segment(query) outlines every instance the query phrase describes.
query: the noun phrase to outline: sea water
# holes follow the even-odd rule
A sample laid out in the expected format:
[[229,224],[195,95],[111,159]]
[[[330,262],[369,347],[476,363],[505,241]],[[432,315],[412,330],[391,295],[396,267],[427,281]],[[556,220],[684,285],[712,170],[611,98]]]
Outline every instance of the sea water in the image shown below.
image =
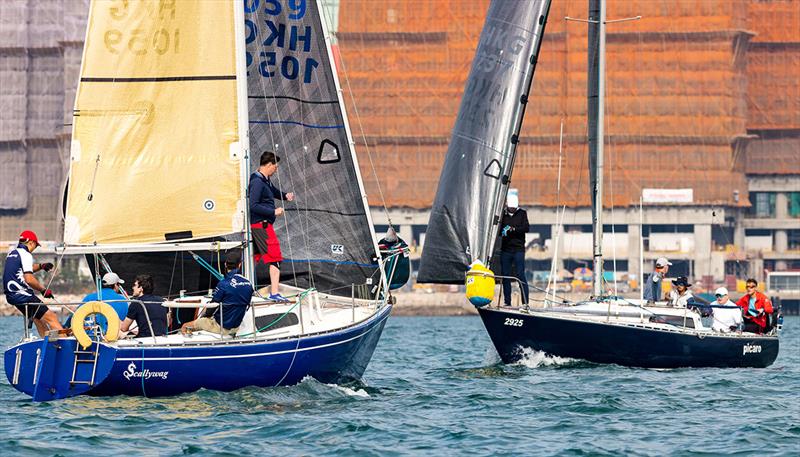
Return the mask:
[[[297,386],[274,388],[249,388],[230,393],[203,391],[171,398],[110,397],[106,398],[81,397],[46,403],[34,403],[10,386],[4,373],[0,378],[0,455],[56,455],[105,456],[115,454],[142,455],[378,455],[714,455],[734,453],[744,455],[798,455],[800,451],[800,317],[785,318],[779,358],[767,369],[692,369],[658,370],[635,369],[550,357],[531,351],[522,363],[508,366],[501,364],[478,317],[391,317],[362,382],[345,385],[326,385],[309,378]],[[0,342],[5,348],[18,340],[22,318],[0,318]]]

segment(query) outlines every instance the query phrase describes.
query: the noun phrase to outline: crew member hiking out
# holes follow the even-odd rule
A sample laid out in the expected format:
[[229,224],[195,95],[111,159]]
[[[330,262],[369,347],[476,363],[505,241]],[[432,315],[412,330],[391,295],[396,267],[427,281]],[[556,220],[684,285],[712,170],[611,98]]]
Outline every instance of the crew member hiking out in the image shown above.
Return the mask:
[[255,262],[262,262],[268,265],[270,281],[270,292],[269,299],[277,301],[288,301],[279,293],[280,269],[280,263],[283,259],[279,242],[273,226],[276,218],[284,215],[284,208],[275,206],[275,198],[287,201],[294,201],[294,193],[284,193],[271,182],[270,178],[277,170],[281,158],[271,151],[264,151],[260,158],[260,166],[250,177],[248,193],[250,202],[249,206],[252,232],[257,254],[254,257]]
[[49,271],[53,268],[53,263],[34,263],[32,253],[39,245],[38,237],[34,232],[27,230],[20,233],[18,245],[9,252],[6,259],[3,276],[4,292],[8,303],[15,306],[22,314],[33,321],[40,336],[44,336],[48,330],[61,330],[62,328],[57,316],[44,305],[40,299],[34,295],[34,290],[41,292],[44,298],[54,298],[52,291],[41,285],[34,275],[34,273],[42,270]]

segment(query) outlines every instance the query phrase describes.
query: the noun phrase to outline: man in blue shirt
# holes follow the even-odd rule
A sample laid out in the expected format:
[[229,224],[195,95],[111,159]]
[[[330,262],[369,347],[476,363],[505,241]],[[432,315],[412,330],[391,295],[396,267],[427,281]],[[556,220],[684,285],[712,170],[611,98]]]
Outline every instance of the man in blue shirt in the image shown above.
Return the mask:
[[656,261],[654,270],[642,286],[643,288],[643,297],[646,303],[650,305],[654,304],[656,301],[660,301],[662,297],[662,282],[672,264],[665,257],[659,257]]
[[[110,272],[103,275],[101,294],[98,299],[98,292],[94,292],[85,296],[82,301],[85,303],[92,301],[103,301],[110,305],[116,312],[121,322],[126,318],[128,311],[127,297],[121,294],[121,286],[124,282],[116,273]],[[96,321],[104,334],[107,329],[107,319],[101,315],[95,315]]]
[[254,258],[257,262],[261,261],[269,265],[270,287],[270,294],[269,299],[277,301],[288,301],[280,295],[278,287],[280,278],[280,262],[283,260],[278,239],[275,233],[273,225],[277,217],[284,215],[284,208],[275,206],[275,198],[287,201],[294,201],[294,193],[284,193],[271,182],[270,178],[277,170],[280,157],[270,151],[265,151],[261,156],[259,169],[251,175],[248,190],[251,227],[256,249],[258,253]]
[[211,317],[200,317],[194,321],[183,324],[181,331],[185,334],[195,330],[203,330],[224,335],[235,335],[250,304],[254,290],[250,281],[239,273],[241,265],[241,254],[237,251],[231,251],[226,256],[225,263],[226,275],[224,279],[219,282],[212,295],[212,302],[220,304]]
[[15,306],[23,315],[32,320],[40,336],[44,336],[48,330],[61,330],[62,328],[57,316],[44,305],[40,299],[34,295],[34,290],[41,292],[44,298],[54,298],[51,290],[42,286],[33,274],[41,270],[50,271],[53,267],[53,263],[33,263],[32,252],[39,246],[38,237],[34,232],[27,230],[20,233],[18,245],[8,253],[5,264],[3,278],[4,292],[8,303]]

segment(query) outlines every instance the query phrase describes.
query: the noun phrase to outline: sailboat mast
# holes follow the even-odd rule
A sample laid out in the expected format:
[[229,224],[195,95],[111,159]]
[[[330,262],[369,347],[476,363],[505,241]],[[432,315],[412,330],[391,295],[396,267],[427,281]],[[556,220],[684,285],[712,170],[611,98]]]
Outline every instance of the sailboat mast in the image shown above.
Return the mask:
[[604,0],[589,0],[588,64],[589,68],[588,87],[588,108],[589,160],[592,189],[593,262],[593,296],[597,298],[602,296],[603,265],[602,250],[603,225],[602,216],[603,209],[604,121],[605,69],[606,17],[606,5]]
[[255,284],[256,280],[255,266],[253,260],[253,250],[250,223],[248,190],[250,171],[249,111],[247,87],[246,46],[244,24],[245,24],[244,3],[240,1],[234,1],[235,61],[236,68],[238,133],[239,139],[237,150],[230,153],[239,155],[240,167],[240,201],[242,216],[244,244],[242,263],[242,274]]

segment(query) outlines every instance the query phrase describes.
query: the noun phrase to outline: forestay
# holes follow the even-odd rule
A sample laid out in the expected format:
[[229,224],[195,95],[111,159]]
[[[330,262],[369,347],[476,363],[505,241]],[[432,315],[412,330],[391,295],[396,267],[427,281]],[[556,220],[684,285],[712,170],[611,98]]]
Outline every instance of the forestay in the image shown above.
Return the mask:
[[463,283],[468,266],[474,260],[488,261],[492,254],[503,201],[510,181],[515,149],[550,4],[550,0],[492,0],[464,93],[441,175],[427,230],[418,278],[420,282]]
[[238,130],[234,2],[227,0],[166,2],[154,0],[132,2],[92,1],[75,105],[65,226],[65,242],[72,245],[139,243],[206,238],[244,231],[244,219],[240,172],[242,156]]
[[302,287],[312,286],[339,294],[350,294],[352,284],[364,284],[371,276],[378,283],[376,246],[343,105],[339,92],[335,69],[320,6],[313,0],[252,0],[245,2],[250,136],[253,169],[257,168],[261,151],[275,151],[281,159],[278,171],[271,181],[283,191],[296,193],[296,202],[285,202],[286,216],[277,218],[275,226],[285,260],[282,274],[292,274],[295,284]]

